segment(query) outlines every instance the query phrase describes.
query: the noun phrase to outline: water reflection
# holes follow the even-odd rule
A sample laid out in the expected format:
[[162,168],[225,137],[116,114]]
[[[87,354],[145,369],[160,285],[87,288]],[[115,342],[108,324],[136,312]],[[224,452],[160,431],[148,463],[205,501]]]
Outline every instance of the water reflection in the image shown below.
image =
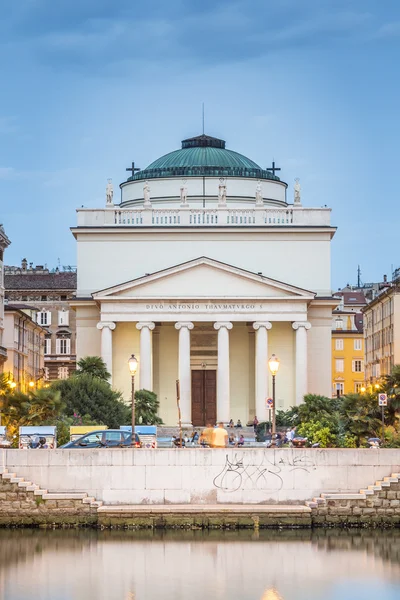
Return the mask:
[[307,531],[236,531],[226,532],[180,531],[152,532],[77,530],[0,530],[0,598],[6,600],[107,600],[189,599],[270,600],[377,600],[398,600],[400,596],[400,531],[321,531],[314,533]]

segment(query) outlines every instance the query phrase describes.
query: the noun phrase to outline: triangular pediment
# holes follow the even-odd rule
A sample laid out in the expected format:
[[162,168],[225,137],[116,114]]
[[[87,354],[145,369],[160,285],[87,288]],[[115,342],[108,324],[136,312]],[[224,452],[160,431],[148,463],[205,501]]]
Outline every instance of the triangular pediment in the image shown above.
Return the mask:
[[103,290],[96,292],[93,296],[95,300],[120,300],[154,298],[200,299],[237,298],[270,298],[298,300],[313,300],[315,293],[279,281],[204,257],[203,257]]

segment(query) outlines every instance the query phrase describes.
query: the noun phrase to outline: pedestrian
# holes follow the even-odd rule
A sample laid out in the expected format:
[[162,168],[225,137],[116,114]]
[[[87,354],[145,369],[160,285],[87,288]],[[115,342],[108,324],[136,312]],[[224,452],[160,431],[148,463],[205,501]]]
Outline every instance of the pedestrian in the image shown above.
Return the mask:
[[238,441],[237,446],[241,446],[240,447],[244,446],[245,439],[244,438],[243,434],[241,434]]
[[241,420],[239,418],[236,425],[236,428],[242,428]]
[[235,446],[236,444],[236,440],[234,435],[232,433],[229,437],[229,446]]
[[224,448],[227,446],[228,442],[228,433],[224,427],[224,425],[221,421],[218,425],[218,427],[213,430],[212,441],[212,447],[215,448]]
[[201,446],[204,447],[211,447],[214,429],[211,423],[207,423],[206,427],[202,432],[199,441]]
[[199,440],[199,435],[197,431],[195,430],[193,433],[191,440],[192,446],[196,445],[198,438]]
[[234,423],[233,419],[230,419],[228,426],[230,428],[234,428]]
[[259,423],[259,421],[257,417],[258,416],[255,416],[253,421],[253,425],[254,431],[256,434],[257,427]]

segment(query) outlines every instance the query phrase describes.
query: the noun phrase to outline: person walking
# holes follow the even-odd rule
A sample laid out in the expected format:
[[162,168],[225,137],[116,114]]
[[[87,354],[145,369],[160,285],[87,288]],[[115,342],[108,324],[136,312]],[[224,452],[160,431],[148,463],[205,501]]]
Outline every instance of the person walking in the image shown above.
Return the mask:
[[214,429],[211,423],[207,423],[206,428],[203,430],[199,439],[200,445],[203,447],[211,447]]
[[228,443],[228,433],[224,427],[224,425],[221,421],[218,425],[218,427],[213,430],[212,441],[212,447],[215,448],[223,448],[227,447]]

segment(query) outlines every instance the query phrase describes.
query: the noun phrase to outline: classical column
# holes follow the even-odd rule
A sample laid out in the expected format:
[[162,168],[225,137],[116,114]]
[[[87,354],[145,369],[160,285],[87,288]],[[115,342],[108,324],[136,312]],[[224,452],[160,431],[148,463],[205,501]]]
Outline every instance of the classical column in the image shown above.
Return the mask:
[[179,357],[178,374],[180,385],[180,399],[181,417],[182,425],[191,425],[192,421],[191,410],[191,379],[190,356],[190,332],[194,327],[193,322],[176,322],[175,327],[179,332]]
[[296,346],[295,369],[295,373],[296,381],[295,385],[296,395],[296,405],[302,404],[304,396],[308,391],[308,375],[307,352],[307,332],[311,327],[311,323],[304,321],[306,322],[295,322],[291,325],[296,332]]
[[116,329],[116,324],[113,322],[98,322],[97,327],[101,332],[101,356],[106,365],[107,369],[111,376],[109,381],[112,382],[112,331]]
[[268,330],[271,330],[272,324],[267,321],[265,322],[256,322],[252,324],[256,332],[255,357],[255,405],[256,415],[259,421],[265,421],[267,417],[266,400],[268,396]]
[[218,356],[217,379],[217,421],[220,422],[228,423],[231,417],[230,412],[230,370],[229,347],[229,330],[231,330],[233,326],[231,322],[214,322],[214,327],[218,332]]
[[139,380],[140,388],[152,391],[153,386],[152,383],[152,343],[151,332],[155,327],[155,323],[151,322],[140,322],[136,324],[136,328],[140,331],[139,367]]

